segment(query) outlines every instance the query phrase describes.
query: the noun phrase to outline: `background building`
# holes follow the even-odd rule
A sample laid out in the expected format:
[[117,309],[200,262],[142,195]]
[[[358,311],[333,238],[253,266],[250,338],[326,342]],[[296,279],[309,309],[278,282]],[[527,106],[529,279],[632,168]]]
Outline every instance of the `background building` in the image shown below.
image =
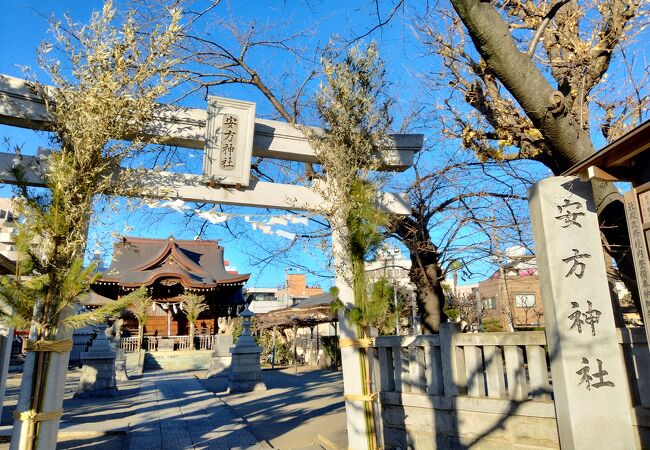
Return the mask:
[[505,262],[489,278],[478,283],[461,286],[454,286],[453,280],[445,280],[449,287],[447,291],[449,306],[457,311],[458,319],[471,330],[478,330],[480,321],[483,329],[490,331],[513,331],[540,327],[544,327],[544,317],[536,261],[534,255],[526,255],[521,252],[507,252]]
[[299,274],[287,273],[285,281],[282,287],[278,288],[250,287],[245,289],[245,297],[251,311],[257,314],[264,313],[293,306],[306,299],[323,293],[323,289],[318,286],[308,286],[306,280],[306,274]]
[[544,326],[544,316],[542,304],[540,287],[535,258],[530,255],[511,259],[501,268],[494,273],[492,277],[479,283],[478,291],[480,295],[483,312],[483,319],[491,319],[500,321],[502,331],[513,331],[519,329],[525,329]]
[[288,297],[281,298],[278,296],[279,288],[251,287],[246,287],[244,294],[246,301],[249,305],[249,309],[256,314],[264,313],[291,306],[291,304],[286,301]]
[[15,263],[17,259],[17,251],[14,242],[14,236],[16,232],[16,217],[13,211],[13,203],[12,199],[4,198],[0,198],[0,269],[8,273],[15,273]]
[[410,257],[405,257],[399,248],[386,246],[377,251],[376,257],[373,261],[367,262],[365,267],[369,283],[374,283],[378,281],[382,278],[386,278],[395,284],[412,292],[414,291],[414,287],[409,277],[409,273],[411,266],[411,262]]

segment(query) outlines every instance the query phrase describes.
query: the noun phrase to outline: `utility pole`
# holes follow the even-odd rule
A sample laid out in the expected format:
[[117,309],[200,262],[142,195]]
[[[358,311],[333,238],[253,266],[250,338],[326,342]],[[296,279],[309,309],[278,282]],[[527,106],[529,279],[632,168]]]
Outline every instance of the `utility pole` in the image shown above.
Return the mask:
[[389,250],[391,255],[391,278],[393,282],[393,295],[394,309],[396,313],[396,335],[401,335],[400,320],[401,319],[398,308],[397,291],[397,280],[395,274],[395,258],[400,249],[394,247]]
[[477,328],[479,332],[483,331],[482,317],[483,311],[483,305],[481,295],[479,290],[477,287],[476,291],[476,295],[477,317]]
[[411,315],[412,326],[411,335],[418,335],[422,333],[419,326],[418,319],[416,297],[415,291],[410,291]]
[[[498,303],[501,303],[501,307],[505,309],[507,317],[509,331],[514,333],[514,318],[513,305],[510,304],[509,290],[507,276],[504,266],[504,252],[502,252],[500,240],[497,234],[493,232],[492,239],[496,251],[493,258],[497,261],[499,274],[499,280],[497,294]],[[503,298],[505,295],[505,301]]]

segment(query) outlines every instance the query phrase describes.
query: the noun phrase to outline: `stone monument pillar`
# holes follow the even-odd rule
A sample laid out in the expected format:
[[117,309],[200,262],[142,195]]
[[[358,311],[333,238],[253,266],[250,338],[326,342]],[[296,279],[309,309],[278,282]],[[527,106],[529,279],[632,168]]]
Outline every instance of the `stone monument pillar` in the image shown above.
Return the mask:
[[238,392],[246,392],[258,390],[267,390],[261,375],[261,371],[260,356],[262,349],[255,341],[252,336],[250,331],[251,319],[254,315],[247,307],[240,315],[243,319],[243,330],[235,346],[230,348],[230,352],[232,356],[232,360],[229,392],[233,393]]
[[562,449],[634,449],[635,443],[632,425],[627,376],[617,338],[605,266],[598,221],[590,184],[573,177],[551,177],[537,183],[529,190],[529,204],[541,290],[559,436]]
[[88,351],[81,354],[82,367],[82,371],[79,383],[75,397],[80,398],[103,397],[114,397],[117,393],[115,366],[115,362],[116,354],[109,342],[105,333],[106,325],[99,327],[99,331],[97,336],[93,341]]
[[221,376],[229,376],[232,362],[230,350],[233,344],[233,340],[232,335],[217,335],[213,336],[213,347],[211,357],[211,365],[205,378],[209,378]]

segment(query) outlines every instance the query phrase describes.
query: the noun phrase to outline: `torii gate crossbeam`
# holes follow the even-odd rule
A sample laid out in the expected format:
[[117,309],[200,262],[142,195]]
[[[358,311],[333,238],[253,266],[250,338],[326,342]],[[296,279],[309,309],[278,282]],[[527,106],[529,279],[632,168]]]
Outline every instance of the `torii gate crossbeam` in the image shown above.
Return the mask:
[[[253,156],[301,162],[319,163],[316,155],[308,140],[302,132],[293,125],[283,122],[256,118],[253,145]],[[32,129],[43,129],[48,116],[43,99],[26,80],[0,74],[0,124]],[[160,105],[157,116],[148,131],[148,137],[164,137],[166,145],[197,149],[203,149],[205,145],[205,137],[208,114],[207,109],[194,109],[168,105]],[[392,145],[382,154],[384,163],[380,170],[403,171],[412,166],[414,153],[419,151],[423,144],[423,136],[418,134],[401,134],[392,136]],[[322,128],[308,127],[317,132],[323,132]],[[54,89],[45,86],[44,91]]]

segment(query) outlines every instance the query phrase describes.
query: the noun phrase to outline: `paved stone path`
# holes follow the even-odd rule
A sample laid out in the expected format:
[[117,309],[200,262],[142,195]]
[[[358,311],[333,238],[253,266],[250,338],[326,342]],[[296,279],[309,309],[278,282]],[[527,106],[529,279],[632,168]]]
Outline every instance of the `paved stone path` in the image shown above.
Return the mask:
[[228,382],[224,377],[219,377],[206,379],[202,373],[197,373],[199,382],[209,390],[215,392],[218,397],[228,405],[236,416],[244,419],[255,436],[266,441],[275,448],[286,450],[338,450],[348,448],[347,441],[345,406],[343,399],[343,385],[341,372],[314,370],[303,368],[297,371],[293,368],[281,370],[263,370],[262,375],[268,390],[231,394],[227,393]]
[[258,442],[250,432],[242,419],[234,416],[228,406],[203,387],[196,378],[185,373],[169,373],[158,371],[143,374],[135,415],[130,420],[131,426],[128,432],[130,450],[158,449],[213,449],[217,450],[240,449],[265,449],[272,448],[264,442]]
[[[270,390],[265,391],[228,395],[226,389],[228,384],[226,378],[203,379],[204,372],[146,372],[140,377],[119,383],[119,395],[113,398],[93,399],[77,399],[71,398],[77,387],[80,370],[71,370],[68,374],[64,405],[65,412],[61,424],[57,449],[139,450],[144,449],[249,449],[315,450],[325,448],[332,450],[347,448],[344,407],[342,399],[342,384],[340,373],[315,371],[297,372],[290,370],[265,371],[263,375]],[[0,429],[0,450],[8,450],[9,445],[5,438],[11,435],[12,413],[17,399],[21,374],[11,374]]]

